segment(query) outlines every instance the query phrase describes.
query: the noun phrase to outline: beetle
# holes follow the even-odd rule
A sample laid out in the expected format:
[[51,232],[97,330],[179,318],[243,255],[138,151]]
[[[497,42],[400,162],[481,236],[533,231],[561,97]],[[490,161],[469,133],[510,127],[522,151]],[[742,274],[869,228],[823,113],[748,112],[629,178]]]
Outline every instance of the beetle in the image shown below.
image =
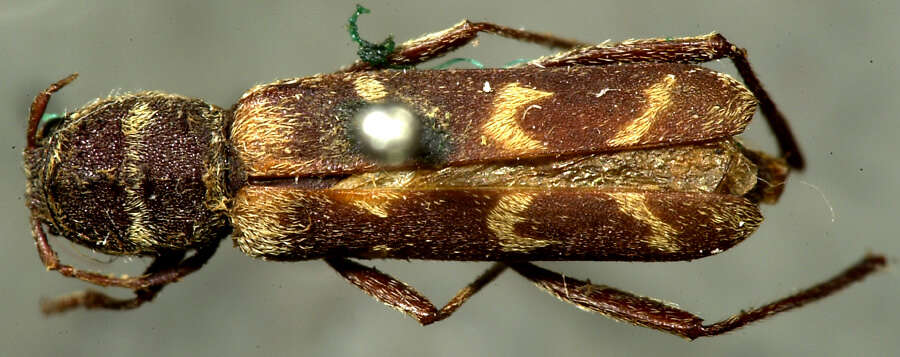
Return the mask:
[[[119,299],[88,289],[43,304],[46,314],[77,308],[133,309],[153,299],[163,287],[201,268],[228,235],[243,252],[257,258],[279,261],[322,259],[350,283],[426,325],[443,319],[508,268],[562,300],[583,309],[691,339],[717,335],[832,294],[886,266],[885,256],[871,254],[831,279],[761,307],[744,311],[720,322],[705,325],[700,317],[658,300],[567,277],[536,266],[531,261],[570,260],[669,261],[696,259],[726,251],[753,233],[762,220],[758,204],[776,202],[791,169],[802,169],[805,164],[789,126],[752,71],[745,51],[715,33],[696,37],[648,39],[593,45],[490,23],[464,21],[452,27],[396,46],[390,38],[377,45],[360,39],[356,26],[357,16],[368,11],[360,6],[349,21],[351,38],[361,46],[359,61],[335,73],[280,81],[250,88],[230,110],[197,99],[153,91],[99,99],[49,125],[39,125],[52,94],[76,79],[72,74],[38,94],[31,106],[24,157],[27,180],[26,200],[39,256],[47,269],[97,285],[133,289],[135,298]],[[494,261],[494,265],[439,309],[410,286],[350,258]],[[412,66],[444,55],[474,39],[481,31],[566,51],[503,69],[414,70]],[[48,242],[45,225],[50,232],[105,254],[154,257],[143,275],[136,277],[104,275],[62,264]],[[746,148],[737,139],[759,106],[781,147],[777,157]],[[696,64],[721,58],[732,59],[745,84]]]

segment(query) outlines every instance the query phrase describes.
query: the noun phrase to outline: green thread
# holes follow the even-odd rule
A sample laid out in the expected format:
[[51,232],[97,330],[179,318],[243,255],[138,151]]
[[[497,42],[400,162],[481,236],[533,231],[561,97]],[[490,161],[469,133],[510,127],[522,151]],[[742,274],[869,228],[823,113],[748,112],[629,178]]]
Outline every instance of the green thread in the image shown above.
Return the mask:
[[[472,66],[478,69],[483,69],[487,67],[480,62],[474,59],[470,58],[453,58],[437,66],[433,67],[433,69],[438,70],[448,69],[453,65],[457,63],[464,62],[471,64]],[[532,60],[521,58],[509,62],[504,64],[502,68],[511,68],[520,64],[529,62]]]
[[53,113],[44,113],[41,118],[38,125],[39,130],[36,136],[39,138],[45,137],[55,129],[65,118],[65,114]]
[[351,40],[359,45],[359,49],[357,54],[361,60],[373,66],[381,68],[386,67],[389,63],[389,56],[395,51],[395,44],[392,36],[388,36],[385,40],[378,44],[374,44],[365,40],[360,37],[357,23],[358,17],[362,14],[370,13],[370,10],[358,4],[357,3],[355,13],[348,19],[348,30]]
[[41,118],[39,124],[41,126],[45,125],[49,122],[63,117],[64,116],[58,113],[44,113]]
[[474,59],[468,58],[453,58],[439,65],[434,67],[434,69],[439,70],[446,69],[457,63],[461,62],[465,62],[470,64],[478,69],[482,69],[486,67],[480,62]]
[[530,62],[531,60],[523,58],[519,58],[504,64],[503,68],[510,68],[518,65],[524,63]]

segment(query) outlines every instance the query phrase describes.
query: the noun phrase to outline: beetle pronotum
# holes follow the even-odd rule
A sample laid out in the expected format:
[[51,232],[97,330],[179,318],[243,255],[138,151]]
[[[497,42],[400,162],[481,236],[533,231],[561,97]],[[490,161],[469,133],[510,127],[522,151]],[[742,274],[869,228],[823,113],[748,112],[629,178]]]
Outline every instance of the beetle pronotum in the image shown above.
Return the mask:
[[[675,261],[695,259],[725,251],[751,234],[762,221],[758,203],[777,201],[790,168],[803,168],[802,157],[785,120],[750,69],[745,52],[717,34],[674,39],[651,39],[592,45],[488,23],[462,22],[449,29],[393,47],[391,40],[377,46],[362,41],[354,29],[361,7],[351,19],[352,38],[362,44],[361,61],[332,74],[285,80],[252,88],[228,111],[196,99],[152,91],[100,99],[66,116],[55,128],[38,128],[51,94],[74,80],[75,74],[55,83],[34,98],[26,136],[27,203],[39,255],[48,269],[98,285],[130,288],[137,296],[122,300],[94,291],[77,292],[42,305],[48,314],[78,307],[128,310],[153,299],[163,287],[201,268],[229,233],[242,251],[257,258],[287,261],[323,259],[342,276],[378,300],[426,324],[448,317],[464,302],[508,267],[560,299],[583,309],[688,338],[719,334],[825,297],[885,266],[885,257],[871,254],[834,278],[764,306],[739,313],[723,321],[706,325],[695,315],[660,301],[554,274],[529,262],[539,260]],[[440,309],[406,284],[348,258],[492,261],[496,263]],[[446,70],[378,69],[409,67],[445,54],[471,41],[480,31],[569,50],[506,69]],[[107,276],[62,265],[46,239],[45,224],[52,233],[107,254],[155,257],[143,276]],[[748,149],[734,139],[750,121],[758,103],[782,149],[779,158]],[[746,85],[694,64],[727,57],[733,60]]]

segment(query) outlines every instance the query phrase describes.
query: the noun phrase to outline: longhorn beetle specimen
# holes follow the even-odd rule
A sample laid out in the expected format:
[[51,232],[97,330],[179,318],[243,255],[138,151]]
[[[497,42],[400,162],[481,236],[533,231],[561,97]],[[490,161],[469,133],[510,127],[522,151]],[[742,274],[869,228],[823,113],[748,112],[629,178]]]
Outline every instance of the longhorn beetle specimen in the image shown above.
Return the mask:
[[[355,18],[366,10],[360,7],[350,21],[351,37],[362,46],[360,60],[337,73],[285,80],[252,88],[228,111],[198,100],[159,92],[143,92],[98,100],[62,118],[58,124],[38,127],[51,95],[75,79],[75,74],[55,83],[34,98],[26,136],[27,203],[39,255],[47,269],[95,284],[133,289],[135,298],[121,300],[90,290],[43,303],[47,314],[77,308],[133,309],[152,299],[163,287],[201,268],[229,233],[243,253],[266,260],[287,261],[323,259],[343,277],[378,300],[427,325],[445,318],[508,267],[558,298],[586,310],[688,338],[716,335],[822,298],[862,279],[887,264],[883,255],[869,255],[834,278],[774,302],[705,326],[701,318],[658,300],[562,276],[529,263],[538,260],[679,261],[720,253],[747,238],[762,221],[758,203],[775,203],[791,168],[801,169],[804,162],[786,122],[749,66],[745,52],[717,34],[675,39],[651,39],[592,45],[489,23],[461,22],[452,28],[395,46],[390,38],[377,46],[359,38]],[[439,309],[411,287],[349,258],[495,261],[494,265]],[[409,67],[443,55],[471,41],[481,32],[569,50],[506,69],[413,70]],[[48,243],[44,225],[49,232],[107,254],[155,257],[143,276],[106,276],[62,264]],[[758,103],[781,147],[779,158],[746,148],[734,138],[749,122]],[[747,87],[728,76],[693,64],[723,58],[732,58]]]

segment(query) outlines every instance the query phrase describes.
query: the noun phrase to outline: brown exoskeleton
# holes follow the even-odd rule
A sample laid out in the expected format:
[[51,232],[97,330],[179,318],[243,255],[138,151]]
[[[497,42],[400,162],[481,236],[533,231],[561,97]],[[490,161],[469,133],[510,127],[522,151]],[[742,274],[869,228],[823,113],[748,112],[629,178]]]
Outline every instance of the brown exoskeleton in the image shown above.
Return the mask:
[[[747,238],[762,221],[759,204],[777,201],[790,168],[803,168],[802,157],[785,120],[750,69],[745,52],[716,34],[688,38],[633,40],[621,43],[593,45],[491,24],[467,22],[380,52],[333,74],[285,80],[252,88],[228,111],[198,100],[154,91],[101,99],[65,116],[57,127],[42,129],[38,126],[51,94],[75,79],[74,74],[48,87],[32,103],[25,153],[27,203],[40,258],[48,269],[98,285],[132,288],[137,297],[121,300],[90,290],[45,303],[44,312],[58,312],[77,307],[129,309],[151,300],[163,287],[201,268],[229,233],[243,252],[262,259],[288,261],[323,259],[356,287],[426,325],[450,316],[465,301],[509,267],[558,298],[584,309],[688,338],[717,335],[832,294],[886,265],[884,256],[870,255],[829,281],[707,326],[699,317],[657,300],[569,278],[533,265],[530,261],[560,260],[678,261],[720,253]],[[412,288],[379,271],[353,262],[349,258],[490,261],[498,262],[439,309]],[[471,41],[480,31],[569,50],[507,69],[443,70],[379,69],[411,66],[443,55]],[[98,251],[116,255],[151,256],[155,259],[141,277],[119,277],[84,271],[60,263],[43,229]],[[746,148],[734,139],[747,125],[759,104],[783,151],[778,158]],[[747,87],[725,75],[693,64],[727,57],[733,60]]]

